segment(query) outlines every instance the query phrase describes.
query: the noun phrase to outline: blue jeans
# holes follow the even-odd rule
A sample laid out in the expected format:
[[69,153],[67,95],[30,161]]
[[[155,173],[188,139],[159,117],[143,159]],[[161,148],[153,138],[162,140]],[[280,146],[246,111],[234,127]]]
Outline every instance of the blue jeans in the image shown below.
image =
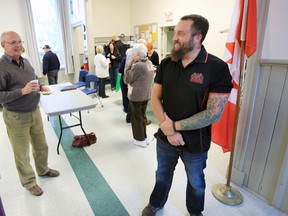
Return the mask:
[[150,197],[150,204],[157,208],[162,208],[166,203],[171,186],[173,178],[174,171],[178,161],[179,156],[184,164],[187,176],[186,199],[186,205],[189,213],[196,214],[201,213],[204,209],[205,188],[206,186],[205,182],[204,169],[206,168],[207,152],[197,154],[193,154],[189,152],[183,148],[176,148],[168,144],[157,138],[157,157],[158,165],[156,173],[156,182],[154,188]]

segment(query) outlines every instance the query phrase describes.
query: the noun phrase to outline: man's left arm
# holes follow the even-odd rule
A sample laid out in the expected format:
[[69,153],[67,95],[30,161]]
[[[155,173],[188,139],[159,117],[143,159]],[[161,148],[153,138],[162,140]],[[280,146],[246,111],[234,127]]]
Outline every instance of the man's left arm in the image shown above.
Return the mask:
[[165,135],[170,134],[176,131],[182,131],[199,129],[205,127],[214,123],[220,120],[226,104],[228,100],[230,93],[210,93],[208,98],[207,105],[206,109],[192,116],[182,120],[174,122],[166,115],[165,114],[166,119],[165,120],[160,126],[161,129]]

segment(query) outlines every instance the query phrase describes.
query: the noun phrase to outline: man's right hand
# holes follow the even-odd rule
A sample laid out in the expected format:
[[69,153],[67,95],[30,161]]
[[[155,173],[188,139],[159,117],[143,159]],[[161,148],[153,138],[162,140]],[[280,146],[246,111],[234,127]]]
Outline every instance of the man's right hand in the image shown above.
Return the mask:
[[35,82],[28,82],[25,87],[21,89],[22,95],[25,95],[31,93],[33,91],[38,91],[39,89],[39,84]]

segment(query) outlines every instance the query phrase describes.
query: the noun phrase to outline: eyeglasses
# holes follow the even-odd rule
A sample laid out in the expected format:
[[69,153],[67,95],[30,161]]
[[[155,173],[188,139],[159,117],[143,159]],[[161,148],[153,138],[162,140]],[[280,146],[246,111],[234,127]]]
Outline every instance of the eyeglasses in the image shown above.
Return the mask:
[[13,46],[21,45],[25,42],[23,41],[14,41],[10,42],[5,42],[3,43],[7,43]]

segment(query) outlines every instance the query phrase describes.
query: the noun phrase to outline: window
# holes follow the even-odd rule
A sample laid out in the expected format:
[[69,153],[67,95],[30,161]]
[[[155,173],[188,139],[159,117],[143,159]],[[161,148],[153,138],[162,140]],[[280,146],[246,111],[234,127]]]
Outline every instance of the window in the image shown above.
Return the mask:
[[57,54],[61,64],[62,69],[65,65],[65,59],[63,49],[62,36],[62,32],[60,20],[58,17],[58,9],[56,0],[30,0],[31,2],[32,11],[34,23],[36,37],[38,50],[40,59],[42,61],[44,55],[43,46],[47,44],[50,45],[52,51]]

